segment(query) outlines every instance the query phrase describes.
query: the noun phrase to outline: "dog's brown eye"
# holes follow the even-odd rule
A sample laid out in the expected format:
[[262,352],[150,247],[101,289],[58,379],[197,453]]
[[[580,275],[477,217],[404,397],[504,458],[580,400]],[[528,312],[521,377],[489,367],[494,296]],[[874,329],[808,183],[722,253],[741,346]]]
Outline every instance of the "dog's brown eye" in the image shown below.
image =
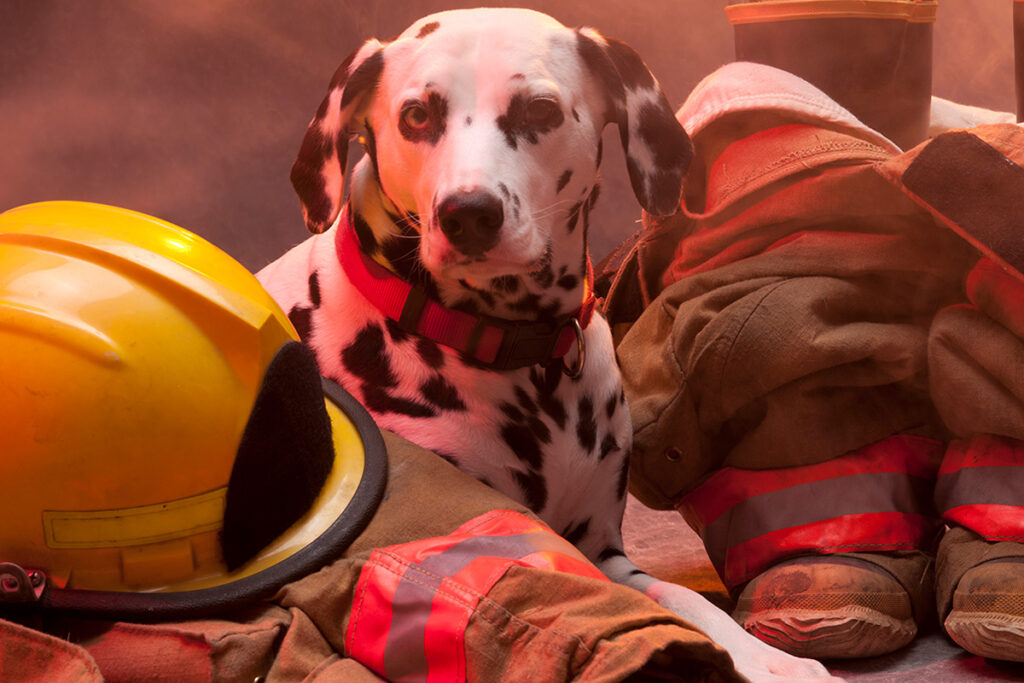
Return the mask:
[[532,100],[528,103],[525,113],[525,118],[527,123],[535,125],[540,125],[548,123],[554,120],[560,112],[560,108],[555,100],[545,97],[541,97]]
[[424,106],[417,104],[412,104],[407,106],[402,110],[401,117],[404,124],[413,130],[421,130],[427,127],[430,122],[430,117],[428,111]]

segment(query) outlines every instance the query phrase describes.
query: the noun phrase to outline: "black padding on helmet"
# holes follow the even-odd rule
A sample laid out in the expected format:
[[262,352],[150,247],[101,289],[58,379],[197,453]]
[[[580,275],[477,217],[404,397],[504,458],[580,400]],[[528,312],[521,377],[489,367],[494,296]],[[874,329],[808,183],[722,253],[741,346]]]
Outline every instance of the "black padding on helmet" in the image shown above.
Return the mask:
[[243,565],[308,511],[330,472],[334,459],[330,420],[326,411],[315,358],[308,348],[297,342],[289,342],[278,351],[268,368],[241,440],[229,481],[221,537],[223,557],[230,572]]
[[364,468],[359,484],[349,503],[330,526],[312,543],[277,564],[256,573],[214,587],[188,591],[143,593],[64,589],[48,586],[39,602],[3,607],[0,611],[3,617],[34,614],[38,609],[48,614],[65,614],[132,621],[165,621],[228,615],[257,601],[271,598],[281,586],[299,579],[338,559],[369,523],[383,496],[387,477],[387,452],[381,433],[365,408],[339,386],[329,380],[320,378],[321,404],[324,395],[346,415],[360,436],[364,453]]

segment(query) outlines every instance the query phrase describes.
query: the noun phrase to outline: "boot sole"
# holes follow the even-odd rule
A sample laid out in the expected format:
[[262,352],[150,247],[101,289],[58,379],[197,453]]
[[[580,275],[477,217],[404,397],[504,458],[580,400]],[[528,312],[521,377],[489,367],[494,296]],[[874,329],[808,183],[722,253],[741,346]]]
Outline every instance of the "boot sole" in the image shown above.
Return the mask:
[[790,609],[763,610],[753,614],[738,612],[733,616],[746,630],[760,639],[790,654],[819,659],[839,659],[872,657],[894,651],[910,643],[917,634],[917,626],[912,618],[899,619],[861,605],[849,605],[830,611]]
[[1017,616],[1000,613],[968,612],[953,610],[945,620],[945,629],[952,639],[964,649],[978,656],[1007,661],[1024,662],[1024,618]]

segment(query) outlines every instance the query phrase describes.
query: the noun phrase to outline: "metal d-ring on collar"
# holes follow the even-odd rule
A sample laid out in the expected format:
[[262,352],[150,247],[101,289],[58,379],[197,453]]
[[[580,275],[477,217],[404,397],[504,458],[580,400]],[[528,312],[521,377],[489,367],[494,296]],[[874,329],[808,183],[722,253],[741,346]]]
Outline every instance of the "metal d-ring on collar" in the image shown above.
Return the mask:
[[578,318],[572,317],[567,324],[571,324],[575,333],[578,353],[576,362],[573,367],[566,366],[565,355],[561,357],[562,372],[572,379],[577,379],[582,373],[584,366],[586,357],[585,350],[585,343],[582,329]]

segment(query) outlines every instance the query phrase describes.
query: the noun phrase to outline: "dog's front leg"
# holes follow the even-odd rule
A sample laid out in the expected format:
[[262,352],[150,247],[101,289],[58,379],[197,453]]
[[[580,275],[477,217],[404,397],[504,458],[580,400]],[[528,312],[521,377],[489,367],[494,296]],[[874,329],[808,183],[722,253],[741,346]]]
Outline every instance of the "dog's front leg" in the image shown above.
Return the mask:
[[606,559],[598,564],[603,573],[614,581],[628,585],[641,591],[664,607],[676,613],[699,628],[712,640],[728,651],[737,670],[744,676],[754,682],[815,681],[842,681],[831,675],[823,665],[814,660],[795,657],[773,647],[749,634],[725,612],[694,591],[679,585],[655,579],[639,570],[623,553],[607,557],[611,553],[605,553]]

